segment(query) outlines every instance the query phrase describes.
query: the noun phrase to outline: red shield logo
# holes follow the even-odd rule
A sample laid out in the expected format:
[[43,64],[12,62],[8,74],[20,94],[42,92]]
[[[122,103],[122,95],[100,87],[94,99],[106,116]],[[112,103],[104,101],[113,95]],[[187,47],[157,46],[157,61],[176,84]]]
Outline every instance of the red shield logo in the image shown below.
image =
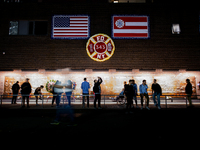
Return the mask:
[[94,60],[100,62],[106,61],[107,60],[114,54],[115,46],[113,41],[108,35],[104,34],[97,34],[90,37],[90,38],[87,43],[86,46],[86,50],[89,57]]

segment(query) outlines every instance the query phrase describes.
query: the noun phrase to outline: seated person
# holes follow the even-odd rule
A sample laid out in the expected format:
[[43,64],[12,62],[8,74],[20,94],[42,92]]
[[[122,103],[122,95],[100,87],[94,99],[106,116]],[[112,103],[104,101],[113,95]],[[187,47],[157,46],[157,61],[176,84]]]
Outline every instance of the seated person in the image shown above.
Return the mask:
[[115,100],[112,102],[121,101],[119,102],[123,101],[124,95],[124,88],[123,88],[119,95],[120,96],[117,96]]

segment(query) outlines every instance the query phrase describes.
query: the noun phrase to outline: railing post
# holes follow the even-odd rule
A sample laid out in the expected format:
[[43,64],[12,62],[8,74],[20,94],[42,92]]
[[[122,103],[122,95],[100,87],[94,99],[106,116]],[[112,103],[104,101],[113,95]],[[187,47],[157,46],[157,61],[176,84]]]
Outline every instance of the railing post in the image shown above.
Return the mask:
[[2,94],[1,96],[1,107],[2,105]]
[[41,95],[42,99],[42,108],[44,108],[43,103],[44,97],[45,96]]
[[187,95],[186,97],[186,109],[187,107]]
[[23,97],[21,93],[21,106],[22,108],[22,103],[23,99],[22,101]]
[[[63,108],[64,106],[64,94],[63,96]],[[67,95],[66,96],[67,98]]]
[[105,107],[105,94],[104,96],[104,109]]

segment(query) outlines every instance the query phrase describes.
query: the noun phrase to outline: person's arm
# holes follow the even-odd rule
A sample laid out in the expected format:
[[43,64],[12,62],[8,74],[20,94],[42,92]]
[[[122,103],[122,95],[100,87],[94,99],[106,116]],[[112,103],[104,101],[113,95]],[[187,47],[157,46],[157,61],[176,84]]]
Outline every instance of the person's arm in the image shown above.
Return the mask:
[[160,95],[162,95],[162,89],[160,85],[159,84],[160,90]]
[[147,91],[148,87],[146,84],[146,92],[149,93]]
[[134,87],[135,85],[135,94],[137,97],[137,90],[138,92],[137,87],[137,85],[135,83]]
[[151,87],[152,91],[152,96],[154,91],[153,83]]
[[144,94],[142,92],[142,88],[140,84],[139,88],[140,94]]
[[98,82],[100,85],[103,81],[101,77],[98,77]]
[[140,95],[143,96],[144,96],[144,92],[142,88],[143,88],[141,84],[140,86]]
[[90,88],[90,84],[88,82],[88,92]]

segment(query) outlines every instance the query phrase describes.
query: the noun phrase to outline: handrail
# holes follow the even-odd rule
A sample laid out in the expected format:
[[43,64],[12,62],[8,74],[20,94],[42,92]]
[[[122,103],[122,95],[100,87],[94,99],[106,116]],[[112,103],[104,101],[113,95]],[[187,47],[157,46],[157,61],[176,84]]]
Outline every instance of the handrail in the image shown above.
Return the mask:
[[[30,96],[35,96],[37,95],[27,94],[12,94],[10,95],[6,94],[2,94],[1,96],[0,94],[1,103],[0,103],[2,106],[3,102],[3,97],[6,96],[10,96],[8,97],[15,96],[22,96],[20,97],[24,96],[27,96],[32,97]],[[186,108],[187,106],[187,95],[185,94],[179,95],[181,94],[177,95],[179,94],[175,95],[168,95],[164,94],[166,95],[162,95],[160,96],[165,97],[164,101],[165,100],[166,109],[167,107],[167,101],[172,99],[167,99],[168,96],[177,97],[186,97]],[[52,95],[42,94],[43,95],[38,94],[38,96],[42,96],[42,106],[43,108],[43,104],[44,96],[58,96],[58,94],[50,94]],[[61,96],[63,96],[63,106],[64,104],[64,96],[71,96],[75,97],[80,96],[84,96],[82,95],[84,94],[76,95],[65,95],[67,94],[61,95],[64,93],[60,93]],[[105,97],[110,96],[108,97],[119,96],[121,95],[102,95],[100,96],[104,97],[104,108],[105,106]],[[89,95],[83,95],[85,96],[96,96],[93,94],[87,94]],[[197,97],[199,96],[200,98],[200,95],[192,95],[192,97]],[[140,97],[140,95],[137,95],[137,97]],[[21,101],[21,106],[22,104],[22,99]],[[198,100],[200,101],[200,99],[195,99]],[[153,95],[148,95],[151,96]],[[161,98],[160,100],[162,100]]]

